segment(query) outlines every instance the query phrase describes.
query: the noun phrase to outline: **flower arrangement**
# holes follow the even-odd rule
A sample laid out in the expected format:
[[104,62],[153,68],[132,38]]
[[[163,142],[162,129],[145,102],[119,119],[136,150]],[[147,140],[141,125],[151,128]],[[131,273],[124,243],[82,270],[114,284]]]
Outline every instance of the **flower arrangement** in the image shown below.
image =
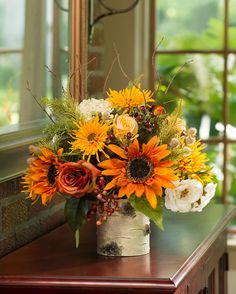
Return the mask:
[[118,199],[127,198],[132,207],[144,214],[154,221],[156,225],[162,228],[162,215],[163,207],[178,212],[190,212],[201,211],[209,202],[215,193],[216,186],[212,181],[213,176],[211,169],[208,165],[206,155],[203,151],[204,145],[196,138],[196,128],[187,128],[185,122],[181,117],[182,101],[178,100],[174,111],[168,114],[164,106],[154,99],[154,94],[149,90],[142,90],[140,84],[130,83],[127,88],[119,91],[109,89],[106,99],[90,99],[84,100],[80,103],[73,99],[67,92],[61,100],[44,100],[45,109],[52,122],[45,128],[45,138],[36,146],[29,146],[31,156],[28,161],[29,165],[23,179],[24,190],[34,202],[40,199],[45,206],[54,197],[60,193],[66,198],[65,211],[66,220],[74,231],[78,244],[80,227],[87,221],[96,216],[96,225],[101,226],[115,211],[119,210],[119,203]]

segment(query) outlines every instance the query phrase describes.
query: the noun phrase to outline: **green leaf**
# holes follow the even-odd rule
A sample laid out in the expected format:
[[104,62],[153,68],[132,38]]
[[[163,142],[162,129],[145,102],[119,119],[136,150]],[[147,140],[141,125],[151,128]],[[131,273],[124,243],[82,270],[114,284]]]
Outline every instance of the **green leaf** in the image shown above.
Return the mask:
[[129,88],[131,90],[133,86],[133,82],[131,81],[129,81],[127,88]]
[[85,197],[81,198],[77,198],[71,197],[68,199],[67,199],[64,210],[65,218],[67,222],[74,232],[75,231],[76,231],[85,223],[88,210],[89,210],[89,202]]
[[154,209],[151,207],[146,197],[142,196],[141,198],[137,198],[135,195],[131,195],[130,199],[129,197],[129,202],[131,203],[132,207],[144,214],[148,217],[162,230],[163,230],[163,208],[162,210],[163,203],[162,205],[163,200],[159,198],[158,199],[159,203],[157,207]]
[[75,232],[75,234],[76,248],[80,247],[79,246],[80,236],[79,230],[78,228]]

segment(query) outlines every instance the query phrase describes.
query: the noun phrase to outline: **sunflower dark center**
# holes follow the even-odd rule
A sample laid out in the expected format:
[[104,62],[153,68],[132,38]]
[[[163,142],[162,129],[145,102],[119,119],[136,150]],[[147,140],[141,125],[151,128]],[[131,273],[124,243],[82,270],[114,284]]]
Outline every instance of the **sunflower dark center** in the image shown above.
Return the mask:
[[127,176],[132,180],[138,182],[144,182],[152,175],[153,171],[153,166],[149,160],[148,162],[148,159],[141,157],[133,159],[127,162]]
[[92,134],[89,134],[87,138],[89,142],[91,142],[95,140],[96,136],[96,134],[94,133],[90,133]]
[[55,179],[57,174],[57,170],[55,166],[56,165],[51,164],[48,169],[48,175],[47,173],[48,182],[51,186],[52,185],[55,183]]

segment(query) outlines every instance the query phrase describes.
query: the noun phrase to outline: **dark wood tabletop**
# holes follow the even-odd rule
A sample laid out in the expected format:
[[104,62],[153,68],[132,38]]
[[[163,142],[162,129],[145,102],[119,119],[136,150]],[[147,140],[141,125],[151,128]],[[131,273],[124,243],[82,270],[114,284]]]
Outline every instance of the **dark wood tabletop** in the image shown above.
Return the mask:
[[75,248],[73,233],[66,224],[62,226],[44,236],[0,259],[0,293],[9,293],[1,291],[1,287],[39,287],[57,287],[75,289],[82,287],[93,288],[118,287],[123,289],[138,288],[147,288],[151,289],[161,287],[175,288],[184,278],[187,273],[208,249],[220,233],[224,231],[228,223],[236,214],[235,206],[216,204],[211,204],[201,213],[189,213],[183,214],[166,211],[164,215],[164,232],[152,225],[151,240],[151,253],[145,256],[133,257],[104,257],[96,254],[96,241],[95,226],[91,224],[85,225],[81,233],[81,243],[79,249]]

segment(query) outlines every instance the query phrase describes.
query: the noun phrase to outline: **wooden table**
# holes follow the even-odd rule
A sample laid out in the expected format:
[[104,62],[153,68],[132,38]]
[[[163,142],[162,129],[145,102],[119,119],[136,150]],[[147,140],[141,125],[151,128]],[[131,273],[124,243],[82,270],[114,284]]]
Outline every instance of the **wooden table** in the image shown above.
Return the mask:
[[192,213],[184,214],[165,212],[164,224],[165,228],[164,232],[152,226],[151,243],[151,253],[147,255],[138,257],[104,257],[96,255],[96,238],[92,224],[85,226],[82,232],[80,249],[75,249],[73,235],[67,225],[62,226],[37,240],[0,259],[0,294],[15,293],[19,294],[58,293],[125,293],[195,293],[225,293],[227,288],[225,274],[227,269],[226,238],[226,227],[228,223],[236,214],[235,206],[213,205],[206,207],[202,213]]

